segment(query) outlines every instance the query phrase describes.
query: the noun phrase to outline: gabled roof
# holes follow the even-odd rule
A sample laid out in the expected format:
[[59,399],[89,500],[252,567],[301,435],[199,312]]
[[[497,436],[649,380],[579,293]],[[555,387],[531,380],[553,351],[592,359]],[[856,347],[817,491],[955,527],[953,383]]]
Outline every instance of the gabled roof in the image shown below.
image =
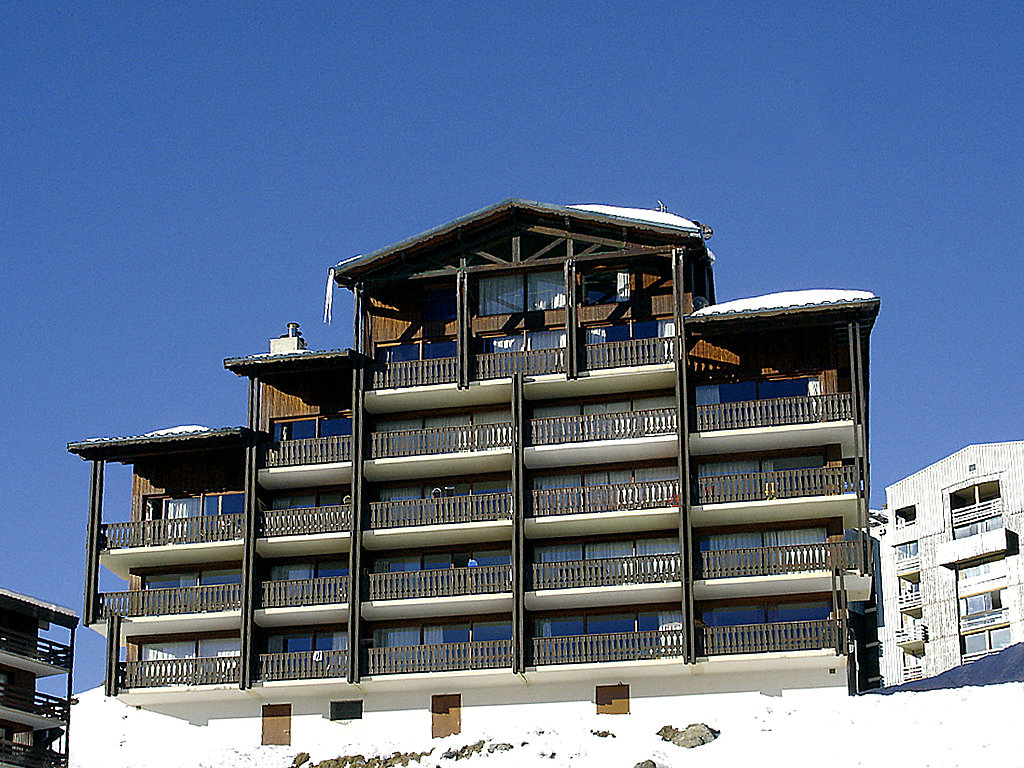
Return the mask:
[[70,609],[43,601],[33,597],[2,588],[0,588],[0,608],[27,615],[39,620],[54,623],[69,629],[74,628],[78,623],[78,617],[75,612]]
[[240,376],[263,375],[273,373],[290,373],[320,371],[351,368],[357,364],[360,356],[352,349],[334,349],[332,350],[303,350],[292,352],[273,354],[260,354],[224,359],[224,367]]
[[864,330],[870,330],[880,306],[879,298],[866,291],[827,289],[782,292],[719,303],[702,308],[686,318],[686,325],[714,324],[707,327],[723,327],[754,319],[780,321],[827,313],[831,316],[853,317],[866,323]]
[[253,433],[245,427],[232,427],[216,429],[195,425],[158,430],[137,436],[93,438],[67,444],[67,450],[87,460],[107,460],[130,462],[143,456],[245,445]]
[[598,205],[564,206],[510,198],[385,248],[341,261],[331,269],[339,285],[346,285],[370,272],[403,258],[413,257],[428,250],[457,245],[463,237],[468,238],[485,229],[503,223],[522,222],[528,219],[547,221],[554,225],[563,226],[567,223],[580,228],[604,229],[617,234],[627,231],[640,239],[657,239],[666,244],[682,243],[692,239],[704,240],[712,234],[710,228],[676,215],[661,211]]

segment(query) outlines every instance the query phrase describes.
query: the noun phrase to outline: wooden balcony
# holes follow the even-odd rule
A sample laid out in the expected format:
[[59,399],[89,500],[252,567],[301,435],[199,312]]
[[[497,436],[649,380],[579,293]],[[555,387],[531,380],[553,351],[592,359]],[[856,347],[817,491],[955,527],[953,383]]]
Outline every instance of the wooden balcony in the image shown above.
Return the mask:
[[40,637],[11,632],[0,628],[0,654],[5,654],[67,670],[71,668],[72,651],[71,646]]
[[917,652],[923,650],[924,645],[928,638],[927,628],[924,624],[919,623],[904,627],[897,628],[895,632],[895,641],[898,646],[909,652]]
[[902,682],[909,682],[924,679],[923,667],[919,664],[914,664],[905,666],[902,671]]
[[370,503],[370,524],[372,529],[381,529],[433,525],[455,524],[504,520],[511,518],[511,494],[495,493],[380,502]]
[[512,438],[512,425],[508,421],[490,424],[466,425],[372,433],[371,454],[372,459],[484,451],[510,447]]
[[702,505],[851,494],[856,492],[856,476],[853,466],[840,466],[737,474],[697,478],[696,484],[697,502]]
[[696,432],[705,432],[736,429],[757,428],[842,421],[850,421],[853,417],[852,395],[848,393],[837,393],[702,405],[696,407]]
[[555,489],[536,489],[532,491],[532,513],[535,518],[555,515],[578,514],[663,508],[678,506],[678,480],[671,480],[622,483]]
[[37,718],[44,718],[67,723],[70,707],[67,699],[35,691],[25,691],[11,687],[0,688],[0,707]]
[[265,682],[295,680],[307,680],[331,678],[345,678],[347,674],[348,650],[318,650],[314,651],[260,654],[260,678]]
[[512,646],[510,640],[495,640],[368,649],[368,675],[437,672],[478,669],[493,669],[510,668],[512,661]]
[[905,592],[898,595],[898,610],[904,613],[920,615],[923,602],[921,593],[918,589],[913,591]]
[[351,461],[351,436],[330,436],[326,437],[297,439],[267,444],[261,447],[261,467],[266,468],[290,467],[308,465],[344,463]]
[[392,389],[455,383],[458,379],[457,357],[417,360],[377,364],[372,370],[370,386],[374,389]]
[[262,515],[262,535],[269,538],[274,537],[346,532],[351,531],[352,517],[351,504],[294,509],[274,510],[265,510]]
[[240,610],[242,589],[240,584],[226,584],[146,590],[135,590],[124,592],[100,594],[100,615],[103,619],[113,615],[133,617],[194,614]]
[[41,747],[37,747],[0,739],[0,766],[13,766],[17,768],[65,768],[67,761],[65,756]]
[[858,567],[861,559],[857,542],[844,541],[809,544],[747,548],[701,552],[698,578],[709,579],[765,576],[839,569],[846,570]]
[[905,557],[896,559],[896,569],[897,575],[912,575],[920,572],[920,556],[917,554]]
[[835,620],[799,621],[741,625],[721,627],[703,627],[698,634],[702,652],[705,656],[829,649],[839,648],[840,634],[839,622]]
[[678,554],[649,555],[563,562],[535,563],[532,568],[532,588],[538,590],[604,587],[611,586],[666,583],[681,580],[681,560]]
[[372,601],[398,600],[417,598],[435,598],[505,593],[511,591],[511,565],[491,565],[456,568],[369,574],[369,596]]
[[1002,515],[1003,509],[1002,499],[998,498],[977,504],[957,509],[952,511],[952,523],[954,527],[964,526]]
[[205,543],[239,540],[243,537],[243,514],[225,514],[220,515],[110,523],[101,525],[101,546],[108,550],[169,545]]
[[262,608],[277,608],[303,606],[339,604],[348,602],[349,576],[330,577],[290,580],[266,581],[262,583]]
[[674,338],[660,338],[634,339],[624,341],[587,344],[584,349],[584,357],[586,369],[593,370],[634,367],[669,363],[673,361]]
[[564,443],[634,439],[653,436],[675,434],[678,414],[674,408],[660,408],[650,410],[540,418],[531,419],[531,439],[533,445],[548,445]]
[[537,638],[533,639],[533,663],[537,666],[563,664],[633,661],[653,659],[681,657],[684,653],[685,643],[684,632],[681,628],[660,630]]
[[1010,617],[1007,609],[1001,608],[964,616],[960,618],[960,632],[970,632],[986,628],[1009,623]]
[[514,373],[521,373],[525,375],[539,375],[565,372],[565,348],[553,348],[529,351],[489,353],[475,355],[476,379],[485,380],[511,377]]
[[121,687],[129,689],[174,686],[220,685],[238,684],[240,679],[240,656],[220,656],[219,657],[172,659],[120,662]]

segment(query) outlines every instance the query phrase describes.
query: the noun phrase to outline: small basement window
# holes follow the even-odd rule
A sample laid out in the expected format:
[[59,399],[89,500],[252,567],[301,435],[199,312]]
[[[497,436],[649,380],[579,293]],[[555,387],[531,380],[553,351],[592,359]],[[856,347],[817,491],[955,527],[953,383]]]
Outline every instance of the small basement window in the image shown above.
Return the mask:
[[330,701],[330,708],[329,717],[330,721],[361,719],[363,712],[363,702],[360,700],[347,700],[345,701]]

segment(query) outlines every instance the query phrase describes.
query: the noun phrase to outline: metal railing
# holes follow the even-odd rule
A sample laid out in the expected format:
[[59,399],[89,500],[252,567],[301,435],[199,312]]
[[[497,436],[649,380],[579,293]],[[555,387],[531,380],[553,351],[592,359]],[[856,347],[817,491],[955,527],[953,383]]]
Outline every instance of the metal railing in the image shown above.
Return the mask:
[[506,493],[448,496],[432,498],[377,502],[370,503],[370,527],[376,529],[429,525],[454,524],[511,519],[511,495]]
[[652,584],[679,581],[681,577],[681,559],[679,554],[658,554],[575,561],[534,563],[532,567],[532,588],[536,590],[596,587],[636,584]]
[[584,359],[587,369],[592,370],[627,367],[634,367],[646,365],[669,363],[673,361],[674,338],[670,337],[650,338],[598,343],[585,345]]
[[0,739],[0,765],[7,766],[15,766],[19,768],[64,768],[67,764],[67,758],[63,755],[42,747],[37,747]]
[[130,617],[186,614],[240,610],[242,589],[240,584],[225,584],[188,587],[169,588],[107,593],[100,594],[100,617],[105,618],[114,615]]
[[265,681],[297,680],[333,678],[345,678],[347,674],[348,650],[317,650],[314,651],[260,654],[260,678]]
[[853,420],[852,394],[848,393],[836,393],[755,400],[703,405],[696,406],[696,432],[818,423]]
[[265,510],[262,514],[262,536],[267,537],[304,535],[326,533],[346,532],[351,530],[352,512],[350,504],[275,510]]
[[905,682],[909,682],[924,679],[923,669],[921,665],[908,665],[903,668],[902,673],[902,680]]
[[713,627],[703,627],[700,633],[703,655],[717,655],[827,649],[837,647],[840,630],[838,621],[828,619]]
[[70,646],[46,638],[11,632],[0,628],[0,651],[13,655],[66,669],[70,669],[72,654]]
[[659,408],[647,410],[537,418],[531,420],[531,440],[533,445],[544,445],[574,442],[631,439],[676,433],[677,411],[673,408]]
[[907,557],[899,558],[896,561],[896,570],[897,574],[906,574],[920,571],[920,558],[918,553]]
[[450,671],[474,669],[491,669],[512,667],[512,645],[510,640],[494,640],[368,649],[368,675]]
[[861,558],[858,543],[853,541],[838,541],[804,544],[730,549],[700,552],[700,578],[707,579],[775,575],[781,574],[839,569],[851,569],[857,567]]
[[533,641],[533,663],[537,665],[609,662],[681,657],[685,650],[685,632],[681,629],[665,629],[659,630],[536,638]]
[[567,488],[545,489],[532,490],[532,512],[534,517],[568,514],[665,508],[678,505],[679,485],[677,479],[656,481],[642,481]]
[[346,462],[351,461],[351,436],[330,436],[326,437],[296,439],[267,444],[261,447],[262,459],[261,467],[271,468]]
[[243,514],[227,514],[112,523],[102,524],[101,529],[101,541],[104,549],[115,549],[178,544],[221,542],[241,539],[243,535]]
[[455,383],[458,379],[457,357],[382,363],[377,364],[372,368],[371,388],[376,389],[388,389],[451,383]]
[[1000,608],[961,617],[960,622],[960,632],[967,632],[1009,623],[1009,612],[1004,608]]
[[480,451],[510,447],[512,438],[512,426],[510,422],[415,429],[372,433],[371,458],[383,458]]
[[895,641],[897,645],[924,643],[928,640],[926,626],[923,624],[915,624],[908,627],[901,627],[896,629],[895,634]]
[[856,492],[856,476],[853,466],[839,466],[723,475],[697,478],[697,504],[709,504],[766,500],[849,494]]
[[918,590],[915,590],[902,593],[898,595],[898,609],[901,611],[913,611],[921,608],[923,603],[922,593]]
[[169,686],[181,686],[227,684],[238,684],[240,679],[240,655],[227,656],[119,662],[122,687],[130,689]]
[[952,522],[955,527],[968,525],[1002,515],[1003,509],[1002,498],[998,498],[966,507],[960,508],[952,511]]
[[36,691],[15,689],[9,685],[0,689],[0,707],[4,707],[40,717],[51,718],[65,723],[69,717],[70,705],[68,699]]
[[503,593],[511,591],[511,565],[490,565],[442,569],[369,574],[369,594],[371,600],[397,600],[415,598],[440,597]]
[[262,585],[262,608],[270,608],[337,604],[347,602],[349,579],[347,575],[328,577],[288,580],[265,581]]
[[538,375],[565,372],[565,348],[551,348],[538,350],[511,352],[485,353],[475,355],[476,378],[482,380],[511,377],[514,373],[521,373],[525,375]]

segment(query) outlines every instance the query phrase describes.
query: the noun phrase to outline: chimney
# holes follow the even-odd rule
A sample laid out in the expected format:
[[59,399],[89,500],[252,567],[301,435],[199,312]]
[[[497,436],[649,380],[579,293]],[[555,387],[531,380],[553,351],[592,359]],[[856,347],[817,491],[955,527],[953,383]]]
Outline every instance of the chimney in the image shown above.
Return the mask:
[[296,352],[306,349],[306,343],[302,336],[299,324],[295,322],[291,322],[287,324],[287,329],[286,333],[279,337],[270,340],[270,354],[284,354]]

